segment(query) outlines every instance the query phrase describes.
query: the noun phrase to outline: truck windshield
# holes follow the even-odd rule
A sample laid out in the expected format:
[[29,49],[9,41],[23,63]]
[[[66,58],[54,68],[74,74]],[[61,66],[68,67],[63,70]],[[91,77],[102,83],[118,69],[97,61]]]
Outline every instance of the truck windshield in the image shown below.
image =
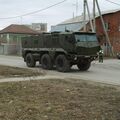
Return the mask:
[[84,42],[88,41],[92,42],[97,41],[97,39],[96,35],[75,35],[75,38],[77,42]]

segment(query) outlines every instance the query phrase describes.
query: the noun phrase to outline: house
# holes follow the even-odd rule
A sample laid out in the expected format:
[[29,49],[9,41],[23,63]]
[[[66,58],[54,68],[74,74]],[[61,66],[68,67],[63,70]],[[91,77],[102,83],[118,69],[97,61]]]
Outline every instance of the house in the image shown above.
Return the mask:
[[[113,47],[114,53],[116,53],[120,52],[120,9],[115,9],[117,10],[113,10],[102,12],[102,14],[105,24],[106,29],[108,33],[112,47]],[[85,24],[86,24],[87,30],[85,31],[91,31],[90,23],[89,20],[88,15],[85,22],[83,20],[83,15],[79,16],[78,16],[74,18],[72,18],[61,23],[55,26],[52,26],[51,29],[52,33],[54,31],[63,31],[67,30],[74,31],[82,31]],[[96,13],[96,32],[99,39],[99,41],[103,47],[104,50],[106,54],[109,49],[109,45],[107,43],[105,38],[105,34],[103,28],[100,17],[98,13]],[[91,20],[93,20],[92,14],[91,16]]]
[[35,31],[31,29],[24,25],[19,25],[13,24],[9,26],[0,31],[0,52],[1,50],[0,54],[6,54],[4,55],[13,54],[21,54],[21,38],[24,37],[34,35],[38,35],[38,32]]
[[47,23],[33,23],[30,25],[28,24],[27,26],[32,29],[40,33],[45,32],[47,32]]
[[85,22],[85,24],[83,21],[84,17],[83,19],[83,15],[79,16],[78,16],[74,18],[69,19],[60,23],[60,24],[53,26],[51,26],[51,32],[63,32],[67,30],[72,31],[79,31],[85,26],[83,25],[88,23],[88,18]]

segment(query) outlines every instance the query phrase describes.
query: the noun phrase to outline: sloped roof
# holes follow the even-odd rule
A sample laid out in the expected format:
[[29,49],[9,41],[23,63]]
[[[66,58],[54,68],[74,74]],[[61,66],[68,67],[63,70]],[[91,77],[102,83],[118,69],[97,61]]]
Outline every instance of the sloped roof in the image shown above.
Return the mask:
[[24,25],[21,25],[13,24],[9,26],[0,31],[0,34],[4,33],[8,33],[21,34],[37,34],[39,33],[35,31]]
[[[79,16],[76,17],[72,18],[71,18],[60,23],[57,25],[68,24],[75,23],[82,22],[84,18],[83,19],[83,15]],[[88,19],[87,17],[86,20]]]
[[[67,24],[73,23],[82,22],[84,21],[84,17],[83,14],[80,16],[78,16],[74,18],[69,19],[58,24],[58,25]],[[116,9],[112,10],[104,11],[101,12],[102,14],[103,15],[115,13],[120,11],[120,9]],[[89,21],[89,18],[87,14],[86,17],[86,22]],[[96,18],[99,17],[99,13],[96,13]],[[93,14],[90,15],[91,19],[93,19]]]
[[63,24],[55,26],[51,26],[51,32],[55,32],[53,31],[59,32],[60,31],[65,32],[66,30],[73,31],[78,31],[83,28],[84,24],[87,24],[89,22],[83,23],[85,22],[74,22],[76,23]]

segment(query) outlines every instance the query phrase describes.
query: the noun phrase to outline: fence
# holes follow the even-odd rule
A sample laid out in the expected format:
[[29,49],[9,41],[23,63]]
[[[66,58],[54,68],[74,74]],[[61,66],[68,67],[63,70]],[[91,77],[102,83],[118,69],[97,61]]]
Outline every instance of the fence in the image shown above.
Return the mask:
[[21,53],[21,49],[20,45],[10,44],[3,44],[5,45],[0,45],[0,54],[7,55],[20,55]]

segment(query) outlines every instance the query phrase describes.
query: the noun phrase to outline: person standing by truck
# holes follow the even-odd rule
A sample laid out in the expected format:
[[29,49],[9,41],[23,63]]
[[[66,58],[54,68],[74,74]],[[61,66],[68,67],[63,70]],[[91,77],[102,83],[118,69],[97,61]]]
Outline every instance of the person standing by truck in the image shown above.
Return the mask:
[[103,63],[103,52],[102,48],[99,52],[99,62],[102,63]]

